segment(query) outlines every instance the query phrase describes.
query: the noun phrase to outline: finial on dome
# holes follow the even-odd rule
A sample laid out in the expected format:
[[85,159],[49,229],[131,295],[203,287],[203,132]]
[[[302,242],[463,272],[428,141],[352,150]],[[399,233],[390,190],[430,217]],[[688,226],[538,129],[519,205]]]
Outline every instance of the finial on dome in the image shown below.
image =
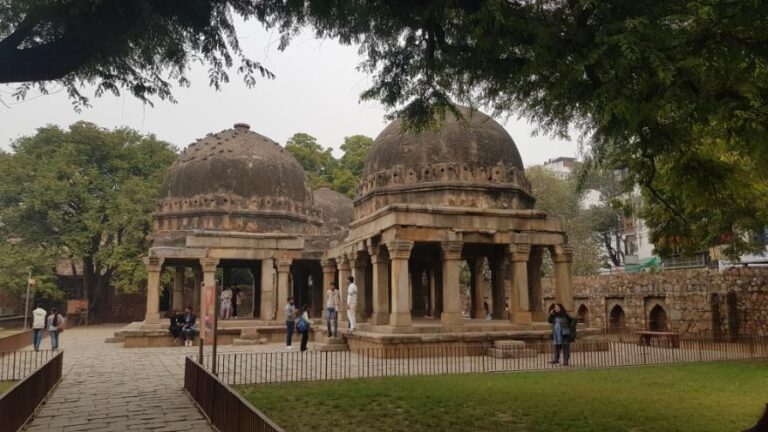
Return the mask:
[[249,130],[250,128],[249,124],[245,123],[235,123],[234,125],[234,129],[238,131],[244,132]]

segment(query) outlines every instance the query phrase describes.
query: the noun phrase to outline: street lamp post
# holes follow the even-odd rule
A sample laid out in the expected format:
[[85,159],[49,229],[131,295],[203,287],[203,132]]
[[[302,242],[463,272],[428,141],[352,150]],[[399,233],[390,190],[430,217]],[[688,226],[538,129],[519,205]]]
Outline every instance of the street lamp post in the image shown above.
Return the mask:
[[26,295],[25,305],[24,324],[24,329],[26,330],[28,329],[29,301],[30,294],[31,286],[35,284],[35,280],[31,276],[31,270],[28,274],[27,286]]

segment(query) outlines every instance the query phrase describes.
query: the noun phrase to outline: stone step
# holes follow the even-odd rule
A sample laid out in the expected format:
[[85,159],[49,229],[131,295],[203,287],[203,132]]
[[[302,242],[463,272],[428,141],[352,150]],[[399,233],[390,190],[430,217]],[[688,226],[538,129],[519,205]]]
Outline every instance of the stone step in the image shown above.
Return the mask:
[[525,342],[520,340],[495,340],[493,343],[494,348],[501,349],[507,349],[520,348],[525,346]]
[[266,338],[256,339],[248,339],[236,338],[234,339],[233,340],[233,345],[239,346],[252,345],[262,345],[267,343],[267,342]]
[[519,348],[511,349],[501,349],[492,347],[488,349],[488,356],[500,359],[513,358],[520,358],[537,357],[537,352],[532,349]]
[[240,331],[240,338],[245,339],[259,339],[261,336],[258,329],[254,328],[245,328]]
[[347,344],[338,344],[318,343],[313,343],[313,351],[347,351],[348,349]]
[[105,343],[122,343],[125,341],[125,337],[123,336],[118,336],[114,337],[110,337],[105,339]]

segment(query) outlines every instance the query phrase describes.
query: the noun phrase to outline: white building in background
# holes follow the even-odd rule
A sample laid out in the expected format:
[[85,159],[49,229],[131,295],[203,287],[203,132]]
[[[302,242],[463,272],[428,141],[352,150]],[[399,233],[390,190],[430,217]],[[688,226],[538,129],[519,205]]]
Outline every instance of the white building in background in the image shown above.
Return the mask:
[[566,179],[570,177],[576,165],[576,158],[570,157],[559,157],[554,159],[550,159],[542,165],[544,168],[552,172],[556,176],[561,179]]

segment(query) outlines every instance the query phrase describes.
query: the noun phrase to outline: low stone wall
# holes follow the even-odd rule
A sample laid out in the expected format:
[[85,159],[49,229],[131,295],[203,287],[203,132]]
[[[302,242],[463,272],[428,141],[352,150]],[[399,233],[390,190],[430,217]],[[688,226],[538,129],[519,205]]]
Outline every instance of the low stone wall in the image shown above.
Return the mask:
[[[768,269],[736,268],[723,272],[704,269],[669,271],[657,273],[620,274],[589,277],[572,277],[576,310],[572,312],[583,316],[586,323],[591,327],[648,329],[660,324],[663,330],[671,330],[686,334],[704,333],[718,335],[752,334],[768,335]],[[552,279],[543,279],[542,284],[546,308],[554,299],[554,287]]]

